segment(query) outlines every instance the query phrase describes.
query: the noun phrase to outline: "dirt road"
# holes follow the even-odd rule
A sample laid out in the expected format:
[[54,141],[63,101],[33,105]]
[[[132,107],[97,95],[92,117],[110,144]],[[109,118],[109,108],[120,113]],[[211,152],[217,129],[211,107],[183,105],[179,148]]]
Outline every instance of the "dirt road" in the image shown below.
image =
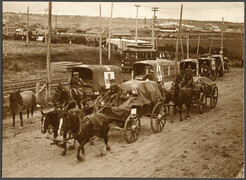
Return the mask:
[[[61,155],[62,149],[55,146],[50,146],[50,140],[46,140],[46,135],[41,134],[40,129],[40,114],[38,111],[34,117],[24,124],[24,129],[15,128],[11,128],[11,119],[3,119],[2,156],[2,176],[5,177],[183,177],[236,177],[243,166],[244,162],[244,130],[243,107],[244,103],[243,84],[244,80],[243,75],[244,69],[232,68],[230,73],[225,74],[223,81],[217,81],[217,85],[219,90],[219,100],[216,108],[212,109],[209,106],[204,114],[199,114],[197,108],[193,107],[190,118],[181,122],[178,115],[172,115],[168,117],[168,121],[163,131],[157,134],[153,134],[150,127],[150,120],[146,118],[141,119],[142,125],[141,133],[136,143],[126,144],[123,131],[110,131],[109,136],[109,141],[112,150],[104,156],[99,156],[104,142],[98,138],[94,145],[86,145],[85,148],[87,154],[84,162],[78,162],[76,158],[76,150],[70,150],[65,157]],[[170,123],[170,119],[174,119],[175,123]],[[15,124],[20,125],[19,118]]]

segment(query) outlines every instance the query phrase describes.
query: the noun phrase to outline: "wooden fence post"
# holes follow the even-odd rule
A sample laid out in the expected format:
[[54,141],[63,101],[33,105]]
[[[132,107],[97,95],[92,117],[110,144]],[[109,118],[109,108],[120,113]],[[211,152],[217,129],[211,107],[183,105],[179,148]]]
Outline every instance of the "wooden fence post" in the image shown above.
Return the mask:
[[40,83],[38,83],[40,82],[36,83],[36,98],[38,102],[39,100],[39,93]]

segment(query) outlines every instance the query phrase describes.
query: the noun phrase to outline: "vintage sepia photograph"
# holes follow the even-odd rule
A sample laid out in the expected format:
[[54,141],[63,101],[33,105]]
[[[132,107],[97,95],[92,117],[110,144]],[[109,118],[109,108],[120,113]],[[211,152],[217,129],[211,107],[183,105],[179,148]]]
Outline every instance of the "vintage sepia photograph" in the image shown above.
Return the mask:
[[244,178],[244,34],[244,2],[120,2],[110,2],[2,1],[2,178]]

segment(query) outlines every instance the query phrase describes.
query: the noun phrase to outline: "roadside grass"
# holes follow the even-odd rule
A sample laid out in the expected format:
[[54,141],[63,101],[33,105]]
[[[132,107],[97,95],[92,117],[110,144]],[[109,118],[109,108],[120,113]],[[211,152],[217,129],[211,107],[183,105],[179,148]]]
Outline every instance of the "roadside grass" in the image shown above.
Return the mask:
[[[19,80],[25,80],[36,78],[40,78],[45,77],[46,73],[46,55],[47,49],[45,43],[41,42],[31,42],[29,43],[21,41],[13,41],[3,40],[3,81]],[[52,44],[51,57],[51,62],[72,61],[78,62],[82,62],[85,64],[99,64],[99,47],[91,47],[82,45],[72,44]],[[107,59],[107,52],[103,50],[102,54],[103,64],[112,64],[119,65],[121,58],[119,53],[113,55],[111,63]]]

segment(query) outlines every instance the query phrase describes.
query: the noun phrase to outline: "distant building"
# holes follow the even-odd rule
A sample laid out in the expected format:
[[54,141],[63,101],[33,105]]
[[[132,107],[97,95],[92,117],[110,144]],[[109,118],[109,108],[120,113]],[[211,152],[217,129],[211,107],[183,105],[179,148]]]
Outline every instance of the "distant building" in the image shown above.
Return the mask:
[[114,38],[129,38],[131,35],[130,31],[127,29],[113,29],[115,30],[111,30],[111,37]]
[[[128,45],[132,45],[136,43],[136,41],[135,40],[125,39],[115,38],[111,38],[110,42],[116,46],[117,46],[117,49],[120,50],[125,49]],[[152,43],[149,41],[137,40],[137,43],[140,45],[149,45]],[[107,38],[106,42],[108,45],[109,40]]]
[[162,27],[158,30],[161,32],[177,32],[177,29],[173,27]]

